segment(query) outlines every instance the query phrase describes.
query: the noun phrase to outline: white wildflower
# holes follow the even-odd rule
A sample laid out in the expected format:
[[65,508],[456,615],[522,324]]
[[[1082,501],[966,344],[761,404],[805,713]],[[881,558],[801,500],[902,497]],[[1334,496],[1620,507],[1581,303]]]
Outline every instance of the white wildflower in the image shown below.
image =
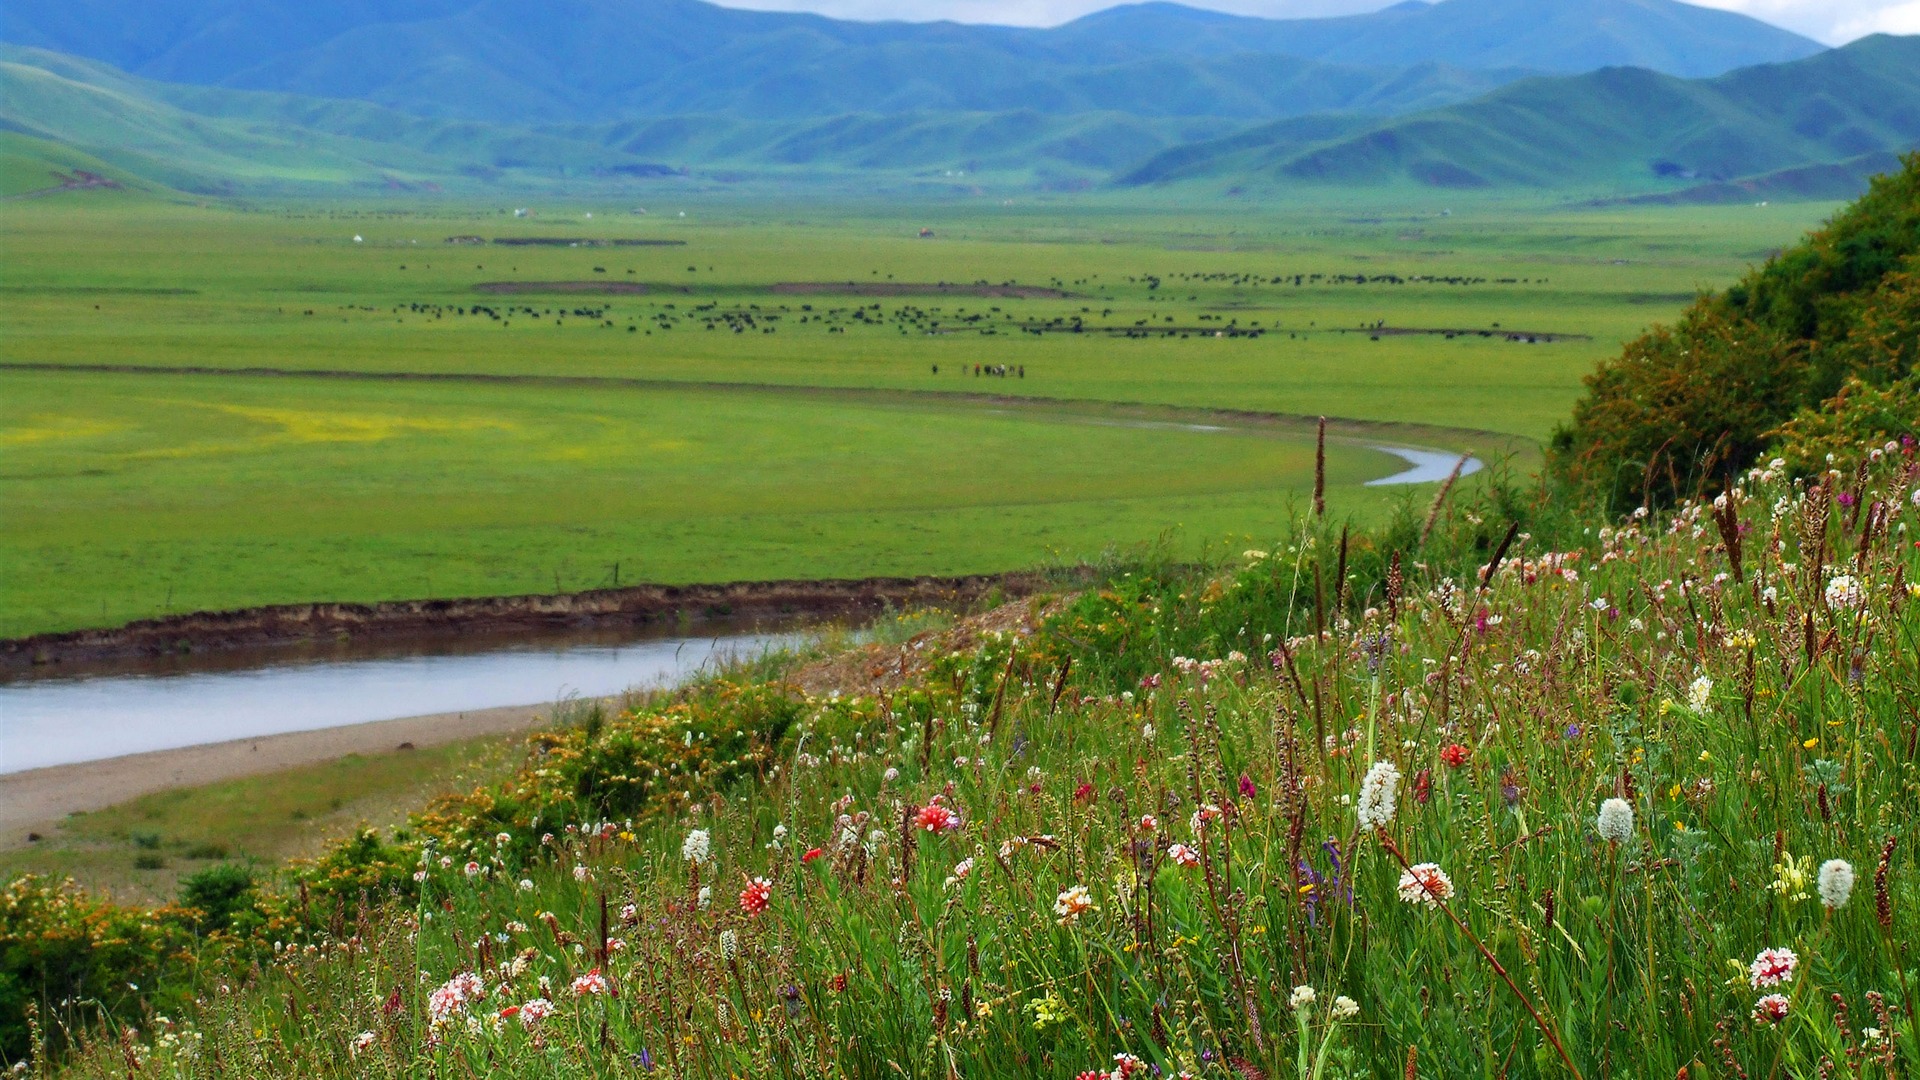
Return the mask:
[[1831,859],[1821,865],[1818,875],[1818,889],[1822,904],[1830,910],[1837,910],[1845,906],[1849,899],[1855,883],[1855,872],[1850,863],[1841,859]]
[[1690,682],[1688,690],[1688,701],[1691,708],[1696,712],[1703,711],[1709,703],[1714,684],[1710,677],[1702,675]]
[[1600,808],[1597,821],[1597,828],[1602,838],[1613,843],[1626,843],[1631,840],[1634,826],[1634,813],[1631,805],[1621,798],[1613,797],[1604,801]]
[[683,842],[681,851],[683,859],[697,866],[705,865],[711,859],[711,834],[705,829],[695,829],[690,831]]
[[1358,824],[1363,830],[1382,828],[1389,824],[1396,811],[1397,790],[1400,779],[1399,769],[1390,762],[1382,760],[1374,763],[1364,777],[1357,805]]

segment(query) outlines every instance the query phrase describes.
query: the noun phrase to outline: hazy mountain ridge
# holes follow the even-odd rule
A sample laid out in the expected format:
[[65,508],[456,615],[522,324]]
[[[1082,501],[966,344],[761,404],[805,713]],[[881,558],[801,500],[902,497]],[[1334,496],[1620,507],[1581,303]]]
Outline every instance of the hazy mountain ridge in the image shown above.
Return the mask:
[[1788,64],[1743,69],[1713,79],[1685,80],[1629,67],[1576,76],[1531,78],[1467,102],[1389,118],[1346,111],[1291,117],[1250,127],[1229,116],[1147,116],[1120,110],[1050,112],[1043,109],[862,111],[822,117],[758,118],[698,112],[609,122],[518,126],[415,116],[359,101],[164,83],[128,75],[100,62],[0,45],[0,127],[68,145],[157,184],[195,191],[298,191],[330,186],[617,190],[672,174],[699,182],[851,183],[879,188],[1086,188],[1118,177],[1123,185],[1179,183],[1213,192],[1378,187],[1559,191],[1586,197],[1684,201],[1846,197],[1920,138],[1920,39],[1882,36]]
[[1578,76],[1526,80],[1471,102],[1327,133],[1286,120],[1201,145],[1181,146],[1162,153],[1121,178],[1124,184],[1144,184],[1186,180],[1354,185],[1405,183],[1456,188],[1612,185],[1630,190],[1718,182],[1905,150],[1920,143],[1920,38],[1880,35],[1794,63],[1750,67],[1712,79],[1684,80],[1640,69],[1612,68]]
[[517,123],[590,121],[694,113],[772,118],[928,110],[1126,111],[1145,115],[1276,117],[1333,109],[1389,112],[1466,100],[1529,71],[1584,71],[1607,64],[1634,64],[1691,76],[1817,53],[1818,44],[1752,19],[1664,0],[1450,0],[1337,19],[1267,21],[1158,3],[1113,8],[1051,30],[940,23],[859,23],[810,15],[734,10],[694,0],[357,0],[316,6],[278,0],[13,0],[0,18],[0,36],[10,42],[100,59],[137,75],[162,81],[372,101],[411,114]]

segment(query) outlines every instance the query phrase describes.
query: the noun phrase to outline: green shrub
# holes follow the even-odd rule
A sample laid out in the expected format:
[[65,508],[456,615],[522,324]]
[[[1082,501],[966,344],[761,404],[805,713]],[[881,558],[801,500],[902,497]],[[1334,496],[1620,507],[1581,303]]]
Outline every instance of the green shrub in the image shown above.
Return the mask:
[[1868,193],[1799,245],[1773,259],[1722,294],[1701,296],[1674,327],[1654,327],[1589,376],[1570,425],[1555,433],[1550,460],[1553,474],[1616,511],[1719,489],[1761,453],[1775,429],[1836,394],[1850,375],[1874,386],[1887,386],[1914,369],[1920,291],[1912,279],[1920,258],[1920,153],[1914,153],[1899,173],[1875,179]]
[[204,869],[183,879],[180,885],[181,906],[201,912],[200,925],[203,930],[211,931],[228,929],[233,923],[235,914],[250,907],[255,896],[256,876],[250,867],[237,863],[221,863]]

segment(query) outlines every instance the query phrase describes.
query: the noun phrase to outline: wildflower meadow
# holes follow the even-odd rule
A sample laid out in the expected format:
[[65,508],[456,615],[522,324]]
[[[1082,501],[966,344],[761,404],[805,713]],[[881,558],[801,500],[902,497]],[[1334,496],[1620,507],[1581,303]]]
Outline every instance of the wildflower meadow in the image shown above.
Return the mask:
[[[96,1076],[1273,1077],[1894,1077],[1915,1072],[1920,890],[1914,824],[1920,797],[1920,461],[1911,442],[1873,446],[1810,477],[1763,464],[1713,498],[1598,526],[1550,516],[1497,484],[1364,536],[1311,517],[1284,543],[1205,567],[1132,565],[1095,587],[1018,601],[1017,629],[967,636],[922,633],[888,653],[901,675],[879,690],[800,690],[802,656],[718,677],[629,713],[537,735],[514,778],[435,805],[398,836],[359,835],[258,893],[222,929],[171,942],[180,992],[166,1011],[110,1004],[97,971],[64,1000],[28,1001],[25,1072]],[[104,920],[48,882],[16,882],[1,914],[11,940]]]

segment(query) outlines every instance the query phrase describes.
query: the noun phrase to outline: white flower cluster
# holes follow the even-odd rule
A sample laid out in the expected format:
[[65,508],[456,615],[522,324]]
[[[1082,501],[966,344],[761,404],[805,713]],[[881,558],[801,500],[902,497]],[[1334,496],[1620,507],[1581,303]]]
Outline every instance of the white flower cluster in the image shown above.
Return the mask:
[[1396,811],[1397,791],[1400,780],[1399,770],[1390,761],[1377,761],[1371,766],[1363,779],[1357,807],[1358,824],[1362,830],[1383,828],[1390,823]]
[[1597,828],[1602,838],[1612,843],[1627,843],[1632,839],[1634,824],[1634,813],[1630,804],[1618,797],[1606,799],[1601,805],[1597,820]]
[[683,859],[698,866],[705,865],[711,859],[711,838],[708,830],[694,829],[689,832],[682,845],[681,852]]

